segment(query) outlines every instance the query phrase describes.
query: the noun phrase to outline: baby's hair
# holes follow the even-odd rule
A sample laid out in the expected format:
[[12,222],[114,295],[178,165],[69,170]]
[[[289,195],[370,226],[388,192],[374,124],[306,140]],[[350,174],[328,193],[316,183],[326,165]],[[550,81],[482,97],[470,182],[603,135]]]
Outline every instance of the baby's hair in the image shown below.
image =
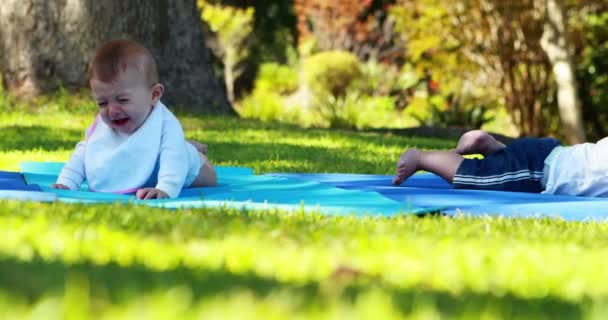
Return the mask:
[[105,82],[111,82],[117,78],[120,74],[132,68],[138,72],[149,85],[155,84],[159,81],[159,77],[157,67],[153,57],[148,49],[138,43],[128,40],[111,40],[101,45],[97,50],[93,59],[89,65],[88,74],[89,80],[96,79]]

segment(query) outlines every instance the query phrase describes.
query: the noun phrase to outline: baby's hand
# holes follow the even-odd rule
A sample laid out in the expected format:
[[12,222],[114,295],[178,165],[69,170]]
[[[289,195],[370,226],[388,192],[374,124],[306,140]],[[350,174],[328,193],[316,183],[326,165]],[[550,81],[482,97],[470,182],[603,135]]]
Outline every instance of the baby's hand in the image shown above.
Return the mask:
[[139,189],[136,193],[136,197],[139,199],[145,200],[150,199],[157,199],[168,198],[167,194],[161,190],[154,188],[142,188],[144,189]]
[[70,190],[68,187],[62,184],[53,184],[52,183],[51,188],[59,189]]

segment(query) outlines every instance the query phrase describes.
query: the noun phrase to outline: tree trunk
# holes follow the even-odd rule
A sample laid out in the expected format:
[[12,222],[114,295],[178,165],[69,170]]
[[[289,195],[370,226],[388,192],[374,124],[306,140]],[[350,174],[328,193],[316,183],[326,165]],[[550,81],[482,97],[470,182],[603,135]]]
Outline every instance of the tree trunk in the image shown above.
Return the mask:
[[567,23],[564,5],[561,0],[545,0],[546,10],[546,17],[543,35],[541,39],[541,45],[551,62],[555,79],[557,84],[558,106],[565,136],[569,144],[585,142],[585,135],[582,120],[581,104],[577,92],[577,86],[572,55],[569,50],[569,44],[566,26]]
[[233,113],[219,80],[214,76],[210,51],[205,46],[200,17],[195,0],[172,1],[168,0],[135,0],[131,1],[115,0],[98,1],[94,0],[1,0],[0,5],[0,71],[4,87],[13,95],[26,98],[52,92],[61,86],[68,88],[88,87],[86,70],[88,62],[100,44],[111,39],[124,38],[138,41],[151,50],[158,64],[161,80],[167,89],[163,99],[167,104],[194,112]]
[[224,64],[224,71],[225,85],[227,92],[227,96],[230,103],[234,103],[235,98],[234,93],[234,80],[235,78],[234,71],[236,56],[235,50],[232,48],[227,48],[225,53]]

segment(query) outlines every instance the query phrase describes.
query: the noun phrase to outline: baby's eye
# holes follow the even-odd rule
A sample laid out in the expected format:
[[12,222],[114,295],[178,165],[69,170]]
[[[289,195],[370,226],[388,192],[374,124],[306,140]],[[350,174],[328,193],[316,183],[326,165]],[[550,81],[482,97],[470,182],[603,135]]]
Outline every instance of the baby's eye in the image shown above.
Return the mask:
[[129,99],[123,98],[122,98],[118,99],[119,104],[120,103],[124,103],[122,104],[129,102]]
[[104,107],[107,106],[107,102],[98,102],[98,106],[100,107]]

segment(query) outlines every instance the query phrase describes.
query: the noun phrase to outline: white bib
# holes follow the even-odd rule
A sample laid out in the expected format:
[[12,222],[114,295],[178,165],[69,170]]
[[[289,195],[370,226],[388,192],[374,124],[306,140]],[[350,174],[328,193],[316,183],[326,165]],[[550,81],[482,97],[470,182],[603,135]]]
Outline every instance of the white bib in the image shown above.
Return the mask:
[[87,138],[87,145],[85,153],[85,172],[90,191],[118,193],[132,193],[143,187],[153,173],[158,159],[161,141],[162,121],[162,112],[157,104],[139,129],[130,135],[120,135],[102,121],[98,114],[96,123],[91,129]]

